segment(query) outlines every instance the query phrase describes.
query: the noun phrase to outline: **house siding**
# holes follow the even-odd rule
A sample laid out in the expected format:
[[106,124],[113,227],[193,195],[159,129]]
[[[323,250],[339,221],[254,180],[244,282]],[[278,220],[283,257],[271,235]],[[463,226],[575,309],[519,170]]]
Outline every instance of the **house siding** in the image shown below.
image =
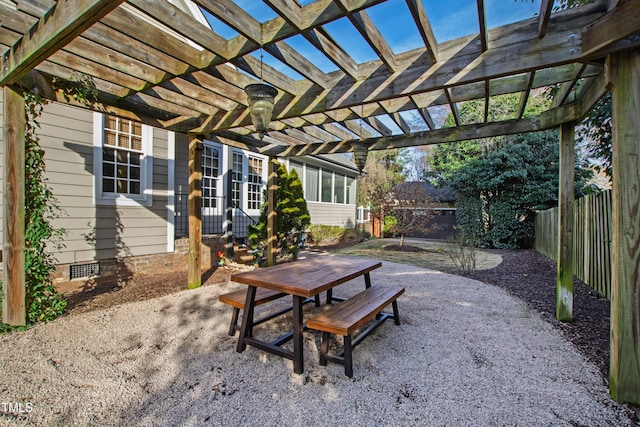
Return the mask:
[[[168,133],[163,130],[153,129],[153,178],[151,188],[153,199],[152,206],[118,206],[96,205],[94,200],[93,153],[93,113],[69,106],[53,103],[44,108],[38,131],[41,146],[45,151],[46,175],[48,183],[62,210],[61,217],[52,221],[54,227],[64,229],[63,250],[54,254],[60,264],[77,263],[123,256],[135,256],[162,253],[167,251],[168,153]],[[4,134],[0,132],[0,141]],[[0,188],[4,189],[4,182]]]
[[336,204],[316,202],[307,202],[312,224],[331,225],[336,225],[345,228],[355,228],[356,224],[356,206],[348,204]]

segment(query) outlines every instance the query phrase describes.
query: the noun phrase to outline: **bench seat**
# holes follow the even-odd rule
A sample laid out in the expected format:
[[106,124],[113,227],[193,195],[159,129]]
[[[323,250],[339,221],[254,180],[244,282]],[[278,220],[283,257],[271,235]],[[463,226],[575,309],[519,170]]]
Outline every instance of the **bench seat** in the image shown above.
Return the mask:
[[[318,314],[307,321],[307,328],[322,331],[322,339],[320,353],[320,364],[324,366],[329,361],[341,364],[345,367],[345,375],[351,378],[353,374],[352,363],[352,350],[358,344],[371,332],[387,319],[393,319],[396,325],[400,325],[397,302],[397,298],[406,290],[400,287],[373,286],[349,299]],[[334,355],[328,353],[330,333],[344,336],[344,355]],[[352,334],[375,317],[376,321],[354,339],[352,339]],[[393,314],[381,311],[390,304],[393,308]]]
[[[244,310],[246,299],[247,289],[239,289],[241,290],[219,295],[219,301],[233,307],[233,311],[229,331],[230,336],[235,335],[235,331],[240,329],[239,321],[239,316],[240,310]],[[288,294],[258,287],[256,288],[255,307],[275,300],[288,295]],[[264,318],[254,321],[253,325],[257,325],[292,310],[292,307],[287,307]],[[319,296],[314,299],[305,300],[305,303],[315,301],[317,307],[320,305]]]
[[[246,299],[247,289],[240,289],[240,290],[220,295],[219,297],[219,301],[225,304],[232,306],[233,310],[229,333],[230,337],[234,335],[236,330],[239,330],[238,319],[240,310],[244,310],[245,303]],[[258,306],[280,298],[286,296],[287,294],[263,288],[257,288],[256,290],[255,305]],[[259,321],[254,323],[255,324],[259,323]]]

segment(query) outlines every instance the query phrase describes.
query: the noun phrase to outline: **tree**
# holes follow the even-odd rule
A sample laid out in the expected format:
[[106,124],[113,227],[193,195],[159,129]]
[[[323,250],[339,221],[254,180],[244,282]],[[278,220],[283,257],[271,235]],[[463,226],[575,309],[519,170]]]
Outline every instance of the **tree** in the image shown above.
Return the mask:
[[[425,179],[436,185],[445,185],[456,171],[474,159],[483,156],[494,146],[502,141],[505,137],[494,137],[481,139],[461,141],[453,143],[437,145],[427,159],[427,163]],[[488,121],[506,120],[514,117],[519,103],[520,94],[506,94],[508,95],[492,96],[490,100],[488,115]],[[473,100],[461,104],[459,108],[459,115],[463,124],[484,123],[484,101],[478,100]],[[523,113],[523,117],[535,116],[548,108],[550,100],[541,90],[533,91]],[[451,127],[455,125],[453,115],[449,114],[444,122],[444,127]]]
[[391,228],[393,232],[400,235],[400,246],[403,246],[405,236],[414,232],[428,232],[430,229],[430,222],[432,215],[430,209],[433,205],[432,201],[427,190],[422,182],[405,182],[397,185],[393,190],[392,195],[392,200],[386,209],[395,216],[395,221]]
[[[541,132],[468,141],[437,148],[429,161],[439,183],[449,185],[456,190],[458,197],[456,204],[458,228],[464,240],[486,246],[501,248],[514,248],[520,246],[533,235],[533,214],[536,209],[543,209],[557,205],[558,177],[558,131]],[[489,120],[498,120],[512,117],[518,105],[519,96],[513,94],[490,98]],[[484,119],[484,104],[479,102],[468,102],[459,107],[460,117],[463,122],[470,123]],[[524,116],[535,115],[545,109],[550,100],[542,91],[533,93],[524,112]],[[583,159],[577,156],[579,160],[576,166],[576,191],[579,195],[588,173]],[[449,116],[446,123],[452,123],[453,117]]]
[[[549,208],[557,205],[559,167],[559,146],[557,131],[547,131],[505,137],[488,151],[486,155],[474,159],[457,171],[448,183],[457,191],[459,198],[456,203],[458,227],[464,239],[486,246],[509,249],[522,246],[523,242],[534,235],[533,219],[535,211]],[[580,194],[581,190],[590,175],[583,162],[575,165],[576,193]]]
[[[288,173],[284,165],[280,164],[277,171],[278,175],[278,186],[276,194],[277,227],[276,231],[277,245],[281,255],[290,254],[296,259],[299,248],[297,240],[300,233],[305,231],[310,223],[310,217],[303,190],[302,183],[294,168]],[[267,225],[268,203],[266,190],[263,197],[265,201],[261,207],[261,212],[258,223],[248,227],[249,239],[252,245],[265,244],[267,237]]]
[[611,93],[608,92],[589,112],[582,121],[580,126],[577,131],[576,135],[579,142],[586,144],[589,154],[599,161],[595,166],[597,169],[603,171],[610,179],[612,176],[612,131],[611,127],[612,113],[612,102]]
[[403,167],[401,163],[397,161],[398,154],[398,150],[384,150],[386,151],[372,152],[369,153],[365,167],[366,175],[362,177],[358,180],[358,200],[360,205],[369,206],[371,209],[371,214],[379,218],[384,222],[385,217],[392,200],[392,190],[396,185],[404,180],[402,173]]

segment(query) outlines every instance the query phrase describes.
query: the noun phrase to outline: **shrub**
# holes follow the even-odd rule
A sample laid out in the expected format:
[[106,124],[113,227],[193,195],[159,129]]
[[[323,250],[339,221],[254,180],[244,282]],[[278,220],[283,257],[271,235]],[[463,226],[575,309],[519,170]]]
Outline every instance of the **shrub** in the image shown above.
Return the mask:
[[[287,172],[286,168],[281,163],[278,167],[278,185],[276,197],[277,228],[276,232],[277,238],[277,247],[281,255],[291,254],[294,260],[297,256],[300,242],[300,233],[305,231],[310,222],[310,218],[301,183],[296,171]],[[266,246],[267,230],[268,200],[265,192],[264,197],[265,201],[261,207],[261,213],[258,223],[248,227],[250,244],[255,248]]]
[[339,226],[316,224],[312,224],[309,228],[313,242],[318,246],[322,244],[326,244],[334,242],[339,240],[345,233],[345,229]]
[[466,240],[458,234],[449,237],[446,242],[446,250],[449,257],[452,261],[458,274],[467,276],[476,269],[476,251],[474,242]]

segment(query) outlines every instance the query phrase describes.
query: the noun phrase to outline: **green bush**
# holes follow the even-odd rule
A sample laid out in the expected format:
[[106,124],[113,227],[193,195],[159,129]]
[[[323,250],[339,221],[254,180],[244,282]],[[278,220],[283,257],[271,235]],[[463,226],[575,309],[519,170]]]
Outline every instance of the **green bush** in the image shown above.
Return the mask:
[[309,229],[313,242],[318,246],[322,244],[327,244],[338,240],[345,234],[345,229],[339,226],[318,224],[314,224],[309,227]]
[[[301,182],[296,171],[287,172],[284,165],[278,164],[278,186],[276,196],[277,227],[276,231],[277,245],[280,255],[285,255],[289,254],[295,259],[299,250],[299,234],[305,231],[310,223],[310,217]],[[259,220],[257,224],[248,227],[250,244],[255,248],[266,245],[268,205],[266,190]]]
[[395,228],[399,222],[396,216],[392,214],[388,214],[384,216],[383,233],[385,234],[392,233]]

